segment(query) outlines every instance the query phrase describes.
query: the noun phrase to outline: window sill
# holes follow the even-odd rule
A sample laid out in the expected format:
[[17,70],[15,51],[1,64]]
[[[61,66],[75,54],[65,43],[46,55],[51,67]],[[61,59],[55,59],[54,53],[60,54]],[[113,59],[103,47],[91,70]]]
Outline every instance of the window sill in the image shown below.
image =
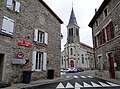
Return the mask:
[[0,35],[6,36],[12,38],[13,38],[13,35],[8,34],[0,31]]
[[38,42],[35,42],[35,44],[40,46],[44,46],[44,47],[48,45],[46,44]]

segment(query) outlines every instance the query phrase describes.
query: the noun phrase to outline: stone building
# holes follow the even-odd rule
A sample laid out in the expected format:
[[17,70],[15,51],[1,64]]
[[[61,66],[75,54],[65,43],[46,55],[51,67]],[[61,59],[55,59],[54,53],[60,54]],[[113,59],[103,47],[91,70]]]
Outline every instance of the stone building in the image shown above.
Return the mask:
[[95,57],[96,65],[96,73],[97,75],[109,78],[113,78],[120,79],[120,47],[120,15],[120,0],[104,0],[100,7],[96,12],[94,16],[90,22],[89,25],[92,29],[93,38],[94,48]]
[[59,77],[60,75],[60,68],[61,48],[61,40],[60,36],[62,20],[57,16],[43,0],[0,0],[0,82],[13,83],[17,83],[22,82],[22,79],[23,71],[32,71],[31,81],[38,80],[38,79],[47,78],[47,69],[50,68],[54,69],[54,77]]
[[81,42],[80,43],[79,29],[80,27],[78,26],[76,18],[74,12],[73,7],[72,9],[68,25],[67,26],[67,42],[64,46],[64,49],[61,54],[61,68],[69,68],[74,67],[88,69],[92,69],[94,66],[94,61],[93,48],[89,46],[88,45]]

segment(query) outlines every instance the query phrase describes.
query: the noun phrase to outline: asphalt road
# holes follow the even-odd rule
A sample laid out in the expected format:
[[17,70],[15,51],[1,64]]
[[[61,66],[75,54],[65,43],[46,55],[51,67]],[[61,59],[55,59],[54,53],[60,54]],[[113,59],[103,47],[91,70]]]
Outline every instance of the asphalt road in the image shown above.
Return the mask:
[[47,84],[35,87],[34,89],[120,89],[120,85],[116,84],[112,82],[108,81],[95,77],[93,73],[89,74],[91,73],[87,72],[89,73],[85,72],[83,73],[77,73],[67,74],[66,73],[65,78],[70,78],[70,80],[60,81],[55,83]]

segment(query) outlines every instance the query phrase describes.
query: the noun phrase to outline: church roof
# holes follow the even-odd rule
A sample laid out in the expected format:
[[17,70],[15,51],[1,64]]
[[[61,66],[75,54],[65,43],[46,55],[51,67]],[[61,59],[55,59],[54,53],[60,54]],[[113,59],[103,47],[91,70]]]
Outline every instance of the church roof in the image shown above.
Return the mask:
[[75,25],[77,25],[76,17],[75,16],[74,11],[72,6],[72,9],[69,21],[68,26]]

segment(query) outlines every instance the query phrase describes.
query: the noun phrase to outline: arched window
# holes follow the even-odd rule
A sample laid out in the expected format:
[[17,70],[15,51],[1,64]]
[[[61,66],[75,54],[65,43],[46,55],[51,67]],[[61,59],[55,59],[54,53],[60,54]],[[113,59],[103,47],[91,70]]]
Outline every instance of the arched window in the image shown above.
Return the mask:
[[84,57],[82,53],[82,64],[84,64]]
[[70,52],[70,54],[73,55],[73,49],[71,47]]

